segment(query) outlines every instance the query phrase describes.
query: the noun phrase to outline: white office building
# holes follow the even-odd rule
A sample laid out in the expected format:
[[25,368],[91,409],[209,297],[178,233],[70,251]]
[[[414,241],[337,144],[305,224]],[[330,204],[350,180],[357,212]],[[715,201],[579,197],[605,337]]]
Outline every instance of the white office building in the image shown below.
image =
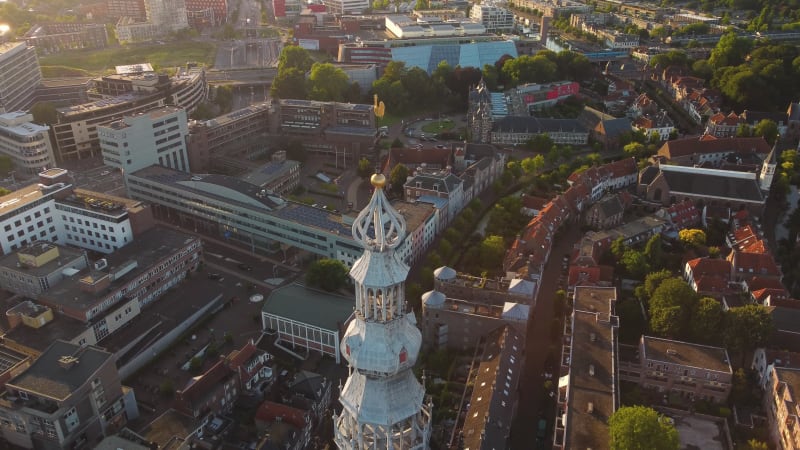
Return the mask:
[[42,80],[42,76],[36,52],[34,47],[30,47],[24,42],[0,43],[0,113],[22,110],[27,110],[33,103],[35,91]]
[[513,30],[514,24],[514,14],[507,9],[498,7],[493,5],[479,4],[474,4],[470,12],[470,18],[471,18],[483,24],[487,32],[509,32]]
[[12,159],[17,174],[24,175],[35,175],[50,167],[54,167],[54,156],[51,141],[48,133],[49,127],[32,123],[33,115],[19,111],[0,114],[0,152]]
[[125,117],[106,126],[98,126],[98,133],[104,164],[123,170],[126,175],[152,165],[159,165],[185,172],[189,171],[187,147],[188,123],[185,109],[173,106],[164,106],[139,114]]
[[73,188],[68,171],[54,167],[39,174],[39,181],[0,198],[0,229],[3,237],[0,241],[0,248],[4,254],[8,254],[39,241],[45,241],[71,245],[103,253],[110,253],[132,242],[136,225],[131,221],[131,216],[138,216],[146,207],[141,202]]
[[338,15],[345,14],[361,14],[370,7],[370,2],[367,0],[323,0],[324,5],[327,7],[328,12]]

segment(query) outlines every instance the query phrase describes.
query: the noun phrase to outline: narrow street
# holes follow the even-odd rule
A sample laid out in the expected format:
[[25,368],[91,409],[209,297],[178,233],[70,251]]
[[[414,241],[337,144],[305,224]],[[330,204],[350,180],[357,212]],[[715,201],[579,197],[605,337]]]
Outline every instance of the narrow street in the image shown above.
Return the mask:
[[542,373],[546,371],[552,374],[553,390],[557,389],[559,373],[560,344],[561,336],[554,340],[551,333],[555,322],[553,303],[554,294],[559,289],[558,285],[562,270],[562,259],[564,254],[571,254],[574,245],[581,237],[580,227],[564,223],[563,230],[556,241],[546,265],[538,295],[538,300],[528,324],[525,367],[520,383],[517,417],[511,427],[511,450],[529,450],[534,448],[533,439],[538,420],[543,417],[547,419],[548,444],[551,440],[555,414],[555,403],[544,388],[545,379]]

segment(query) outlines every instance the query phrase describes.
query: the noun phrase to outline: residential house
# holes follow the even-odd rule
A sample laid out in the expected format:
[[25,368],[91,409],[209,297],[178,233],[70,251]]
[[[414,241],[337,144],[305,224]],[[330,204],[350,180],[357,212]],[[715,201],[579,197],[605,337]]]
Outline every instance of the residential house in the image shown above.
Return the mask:
[[659,148],[657,156],[674,165],[689,166],[698,166],[710,163],[712,167],[719,167],[728,159],[729,155],[756,155],[760,161],[764,161],[770,153],[772,147],[761,137],[739,137],[717,138],[707,134],[700,137],[693,137],[668,141]]
[[200,418],[212,413],[217,414],[230,413],[241,390],[238,386],[238,379],[236,375],[225,363],[224,359],[219,359],[209,368],[198,376],[190,378],[186,385],[177,389],[175,394],[174,407],[178,412],[194,418]]
[[630,194],[624,191],[617,194],[608,195],[590,207],[584,216],[584,220],[587,225],[596,229],[605,229],[612,228],[622,223],[625,210],[632,203],[632,198]]
[[656,212],[656,217],[667,220],[675,231],[699,226],[701,222],[701,213],[691,200],[686,200],[672,205],[666,208],[663,208]]
[[245,394],[260,392],[263,384],[271,380],[273,375],[272,369],[268,364],[272,357],[269,353],[259,348],[253,340],[249,340],[241,349],[235,350],[225,357],[225,362],[229,369],[235,373],[240,391]]
[[642,336],[636,351],[621,352],[619,371],[621,380],[634,382],[647,389],[655,390],[660,393],[675,393],[689,400],[705,400],[715,403],[722,403],[726,402],[732,386],[733,371],[726,349],[722,348],[648,336]]
[[755,372],[758,378],[758,384],[762,390],[766,390],[768,381],[770,381],[773,368],[790,369],[800,369],[800,353],[783,350],[778,350],[761,347],[754,351],[751,367]]
[[739,125],[743,123],[741,117],[732,111],[727,115],[720,112],[713,115],[708,119],[705,132],[707,134],[719,138],[729,138],[736,137]]
[[655,134],[658,136],[661,141],[668,141],[675,130],[674,123],[665,110],[657,113],[650,115],[641,115],[633,120],[633,128],[641,132],[649,138]]
[[606,150],[619,147],[621,143],[621,138],[627,133],[632,132],[631,120],[627,118],[618,118],[601,112],[589,107],[585,107],[578,119],[590,132],[590,137],[595,141],[601,143]]
[[729,292],[728,286],[730,279],[731,269],[731,265],[729,261],[722,259],[704,257],[690,260],[684,265],[683,278],[694,291],[701,295],[720,299],[725,293]]
[[536,217],[543,208],[543,207],[550,201],[544,198],[535,196],[527,195],[523,193],[521,196],[521,213],[528,217]]
[[463,181],[448,170],[438,171],[429,171],[417,170],[404,184],[405,201],[410,202],[415,202],[419,197],[426,196],[431,196],[445,199],[448,201],[444,225],[450,224],[455,217],[464,207],[464,190]]
[[632,104],[628,111],[627,116],[633,119],[642,116],[646,116],[655,114],[659,112],[658,104],[652,99],[651,99],[647,93],[641,93]]
[[382,171],[387,178],[390,176],[391,172],[397,164],[403,164],[412,173],[419,168],[433,170],[443,170],[453,166],[453,151],[449,148],[428,148],[424,149],[420,148],[391,148],[384,164]]
[[288,450],[304,450],[311,440],[312,424],[310,420],[308,411],[298,408],[272,401],[264,401],[257,410],[254,418],[256,429],[261,433],[265,433],[270,436],[270,443],[278,448]]
[[738,282],[750,280],[756,277],[781,279],[783,275],[781,269],[776,263],[772,255],[768,253],[747,253],[736,250],[732,250],[727,258],[731,265],[731,279]]
[[505,116],[493,122],[490,140],[491,144],[502,145],[522,145],[537,135],[547,134],[555,144],[575,145],[586,145],[590,132],[582,126],[579,121],[572,119],[539,118],[534,116]]
[[572,291],[575,287],[582,286],[611,287],[613,280],[613,267],[609,266],[601,266],[597,265],[591,266],[573,264],[569,266],[567,287],[568,291]]

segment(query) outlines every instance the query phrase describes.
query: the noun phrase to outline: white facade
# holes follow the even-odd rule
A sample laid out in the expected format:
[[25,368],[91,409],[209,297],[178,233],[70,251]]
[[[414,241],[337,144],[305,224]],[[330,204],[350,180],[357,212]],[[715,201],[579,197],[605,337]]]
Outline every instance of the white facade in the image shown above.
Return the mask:
[[18,172],[34,175],[54,165],[53,149],[48,132],[49,127],[32,123],[33,115],[22,112],[13,112],[0,115],[0,152],[12,158],[15,167]]
[[505,32],[513,30],[514,24],[514,14],[509,10],[495,6],[482,4],[474,4],[470,12],[470,18],[478,21],[483,24],[487,32]]
[[186,140],[189,133],[186,113],[184,109],[166,105],[135,116],[129,116],[105,126],[98,126],[98,135],[105,164],[122,170],[127,174],[156,164],[185,172],[189,171]]
[[[0,198],[0,229],[4,235],[0,242],[3,253],[10,253],[34,242],[43,240],[64,244],[69,244],[103,253],[110,253],[133,241],[132,226],[126,208],[119,203],[106,210],[86,205],[91,200],[68,195],[72,190],[72,185],[64,183],[57,183],[50,186],[33,184]],[[66,172],[61,169],[48,169],[57,176]],[[110,201],[104,200],[105,205],[110,206]]]
[[118,41],[124,43],[148,41],[164,35],[165,31],[157,25],[150,22],[136,22],[132,17],[122,17],[116,24],[115,29]]
[[186,8],[184,0],[144,0],[147,20],[167,32],[172,32],[182,30],[189,27]]
[[26,42],[11,42],[7,43],[0,43],[0,113],[9,112],[28,109],[33,102],[36,89],[42,81],[42,76],[35,48],[27,46]]
[[378,449],[395,450],[428,450],[430,437],[432,404],[425,400],[425,390],[412,371],[418,355],[422,338],[412,312],[408,312],[405,302],[405,282],[409,269],[395,251],[405,237],[406,222],[389,203],[383,191],[387,180],[382,174],[372,176],[374,191],[370,204],[359,214],[353,225],[353,237],[364,246],[364,252],[349,273],[356,286],[354,319],[349,324],[342,340],[342,353],[349,365],[349,376],[339,396],[343,408],[340,415],[334,415],[334,441],[340,450]]
[[341,14],[361,14],[370,7],[370,2],[367,0],[323,0],[323,4],[327,7],[329,13],[338,15]]

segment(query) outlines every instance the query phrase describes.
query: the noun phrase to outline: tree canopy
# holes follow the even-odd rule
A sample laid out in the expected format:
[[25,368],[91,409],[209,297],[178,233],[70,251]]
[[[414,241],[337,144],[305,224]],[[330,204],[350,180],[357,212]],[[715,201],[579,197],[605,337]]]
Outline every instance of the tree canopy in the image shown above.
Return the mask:
[[318,288],[330,292],[335,291],[343,287],[347,283],[348,270],[341,261],[334,259],[324,258],[313,262],[309,267],[306,276],[306,283],[310,286]]
[[676,450],[680,448],[678,433],[674,426],[668,423],[652,408],[641,406],[625,406],[618,409],[609,419],[610,450]]
[[331,101],[340,102],[344,100],[350,84],[348,75],[341,69],[329,63],[313,63],[309,77],[309,95],[312,100],[323,101]]
[[695,247],[705,245],[706,241],[706,235],[704,231],[700,229],[683,229],[679,231],[679,238],[681,242],[687,245]]

